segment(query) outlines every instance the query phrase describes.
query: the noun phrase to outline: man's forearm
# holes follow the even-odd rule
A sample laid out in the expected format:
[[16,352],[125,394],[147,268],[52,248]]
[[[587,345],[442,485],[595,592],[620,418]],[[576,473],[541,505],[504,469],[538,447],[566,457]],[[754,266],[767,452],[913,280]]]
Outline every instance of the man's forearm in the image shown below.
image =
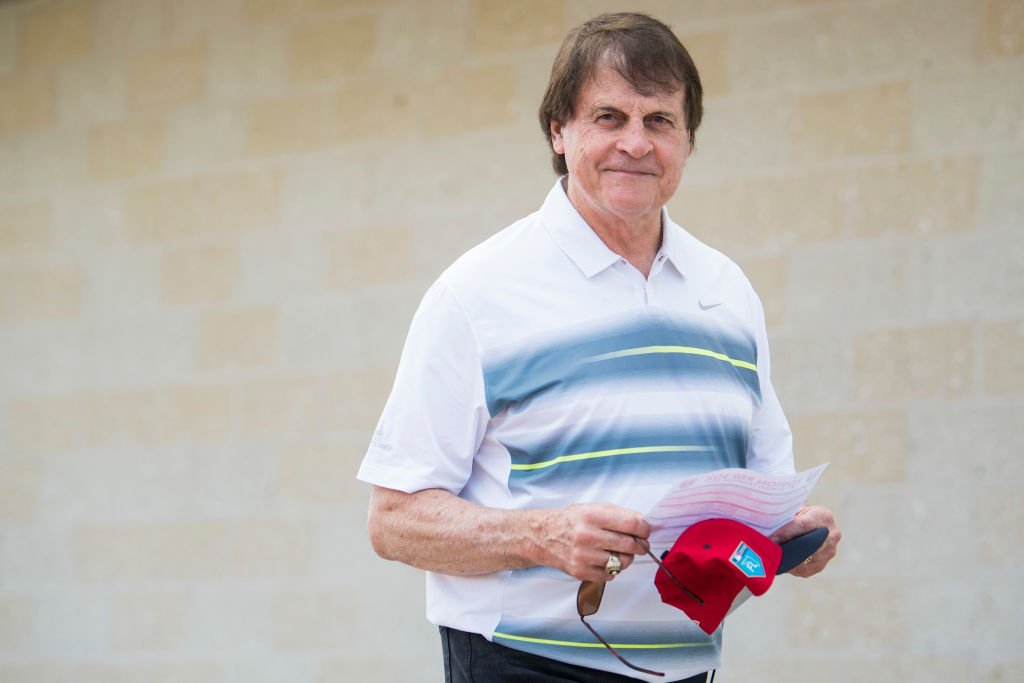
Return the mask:
[[369,527],[371,541],[376,552],[384,558],[399,561],[422,569],[447,574],[476,575],[540,564],[545,554],[540,540],[544,537],[547,512],[542,510],[509,511],[479,506],[439,489],[428,489],[411,494],[374,486],[370,504]]
[[634,554],[645,550],[636,540],[648,538],[650,527],[639,512],[608,503],[579,504],[553,509],[503,510],[478,505],[438,489],[428,489],[411,494],[375,486],[370,502],[369,529],[374,550],[382,557],[434,572],[468,576],[540,565],[550,566],[582,580],[608,580],[604,567],[611,553],[619,554],[624,569],[632,563]]

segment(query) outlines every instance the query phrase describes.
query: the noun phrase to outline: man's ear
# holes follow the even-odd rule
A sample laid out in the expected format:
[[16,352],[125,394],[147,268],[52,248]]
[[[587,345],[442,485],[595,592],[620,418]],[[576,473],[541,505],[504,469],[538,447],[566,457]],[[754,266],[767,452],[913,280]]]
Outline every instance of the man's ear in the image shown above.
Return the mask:
[[562,133],[563,129],[563,125],[559,122],[553,119],[550,123],[551,143],[553,150],[556,154],[563,155],[565,154],[565,145]]

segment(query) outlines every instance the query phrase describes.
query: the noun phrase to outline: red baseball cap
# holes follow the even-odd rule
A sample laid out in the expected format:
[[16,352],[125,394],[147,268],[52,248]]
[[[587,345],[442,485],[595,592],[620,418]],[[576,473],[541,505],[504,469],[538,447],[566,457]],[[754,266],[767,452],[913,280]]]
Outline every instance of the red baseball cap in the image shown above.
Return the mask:
[[667,570],[687,589],[700,598],[700,602],[685,592],[663,571],[656,572],[655,583],[663,602],[681,609],[708,634],[713,633],[728,613],[737,595],[746,587],[753,595],[763,595],[771,585],[776,574],[788,571],[808,557],[823,543],[828,534],[827,528],[817,529],[784,548],[756,530],[738,521],[720,518],[700,521],[686,529],[662,559]]

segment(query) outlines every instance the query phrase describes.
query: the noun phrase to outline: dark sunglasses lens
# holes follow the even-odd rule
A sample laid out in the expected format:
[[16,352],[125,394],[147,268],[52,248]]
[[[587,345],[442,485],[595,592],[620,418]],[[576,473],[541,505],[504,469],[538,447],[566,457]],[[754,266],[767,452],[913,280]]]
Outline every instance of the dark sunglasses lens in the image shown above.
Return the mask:
[[580,616],[591,616],[597,612],[602,600],[606,582],[599,582],[583,581],[580,585],[577,596],[577,608]]

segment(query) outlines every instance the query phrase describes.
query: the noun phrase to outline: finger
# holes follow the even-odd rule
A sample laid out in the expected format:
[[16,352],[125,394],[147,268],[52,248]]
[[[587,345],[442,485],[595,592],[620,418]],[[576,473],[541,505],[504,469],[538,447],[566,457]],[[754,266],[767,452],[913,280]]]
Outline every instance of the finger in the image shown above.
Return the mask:
[[611,504],[591,506],[588,511],[589,517],[588,521],[598,527],[614,533],[646,539],[650,534],[651,530],[649,524],[638,511]]
[[834,516],[828,509],[818,506],[808,506],[800,509],[792,520],[772,534],[770,538],[777,543],[781,543],[820,527],[827,527],[831,533],[837,530]]

